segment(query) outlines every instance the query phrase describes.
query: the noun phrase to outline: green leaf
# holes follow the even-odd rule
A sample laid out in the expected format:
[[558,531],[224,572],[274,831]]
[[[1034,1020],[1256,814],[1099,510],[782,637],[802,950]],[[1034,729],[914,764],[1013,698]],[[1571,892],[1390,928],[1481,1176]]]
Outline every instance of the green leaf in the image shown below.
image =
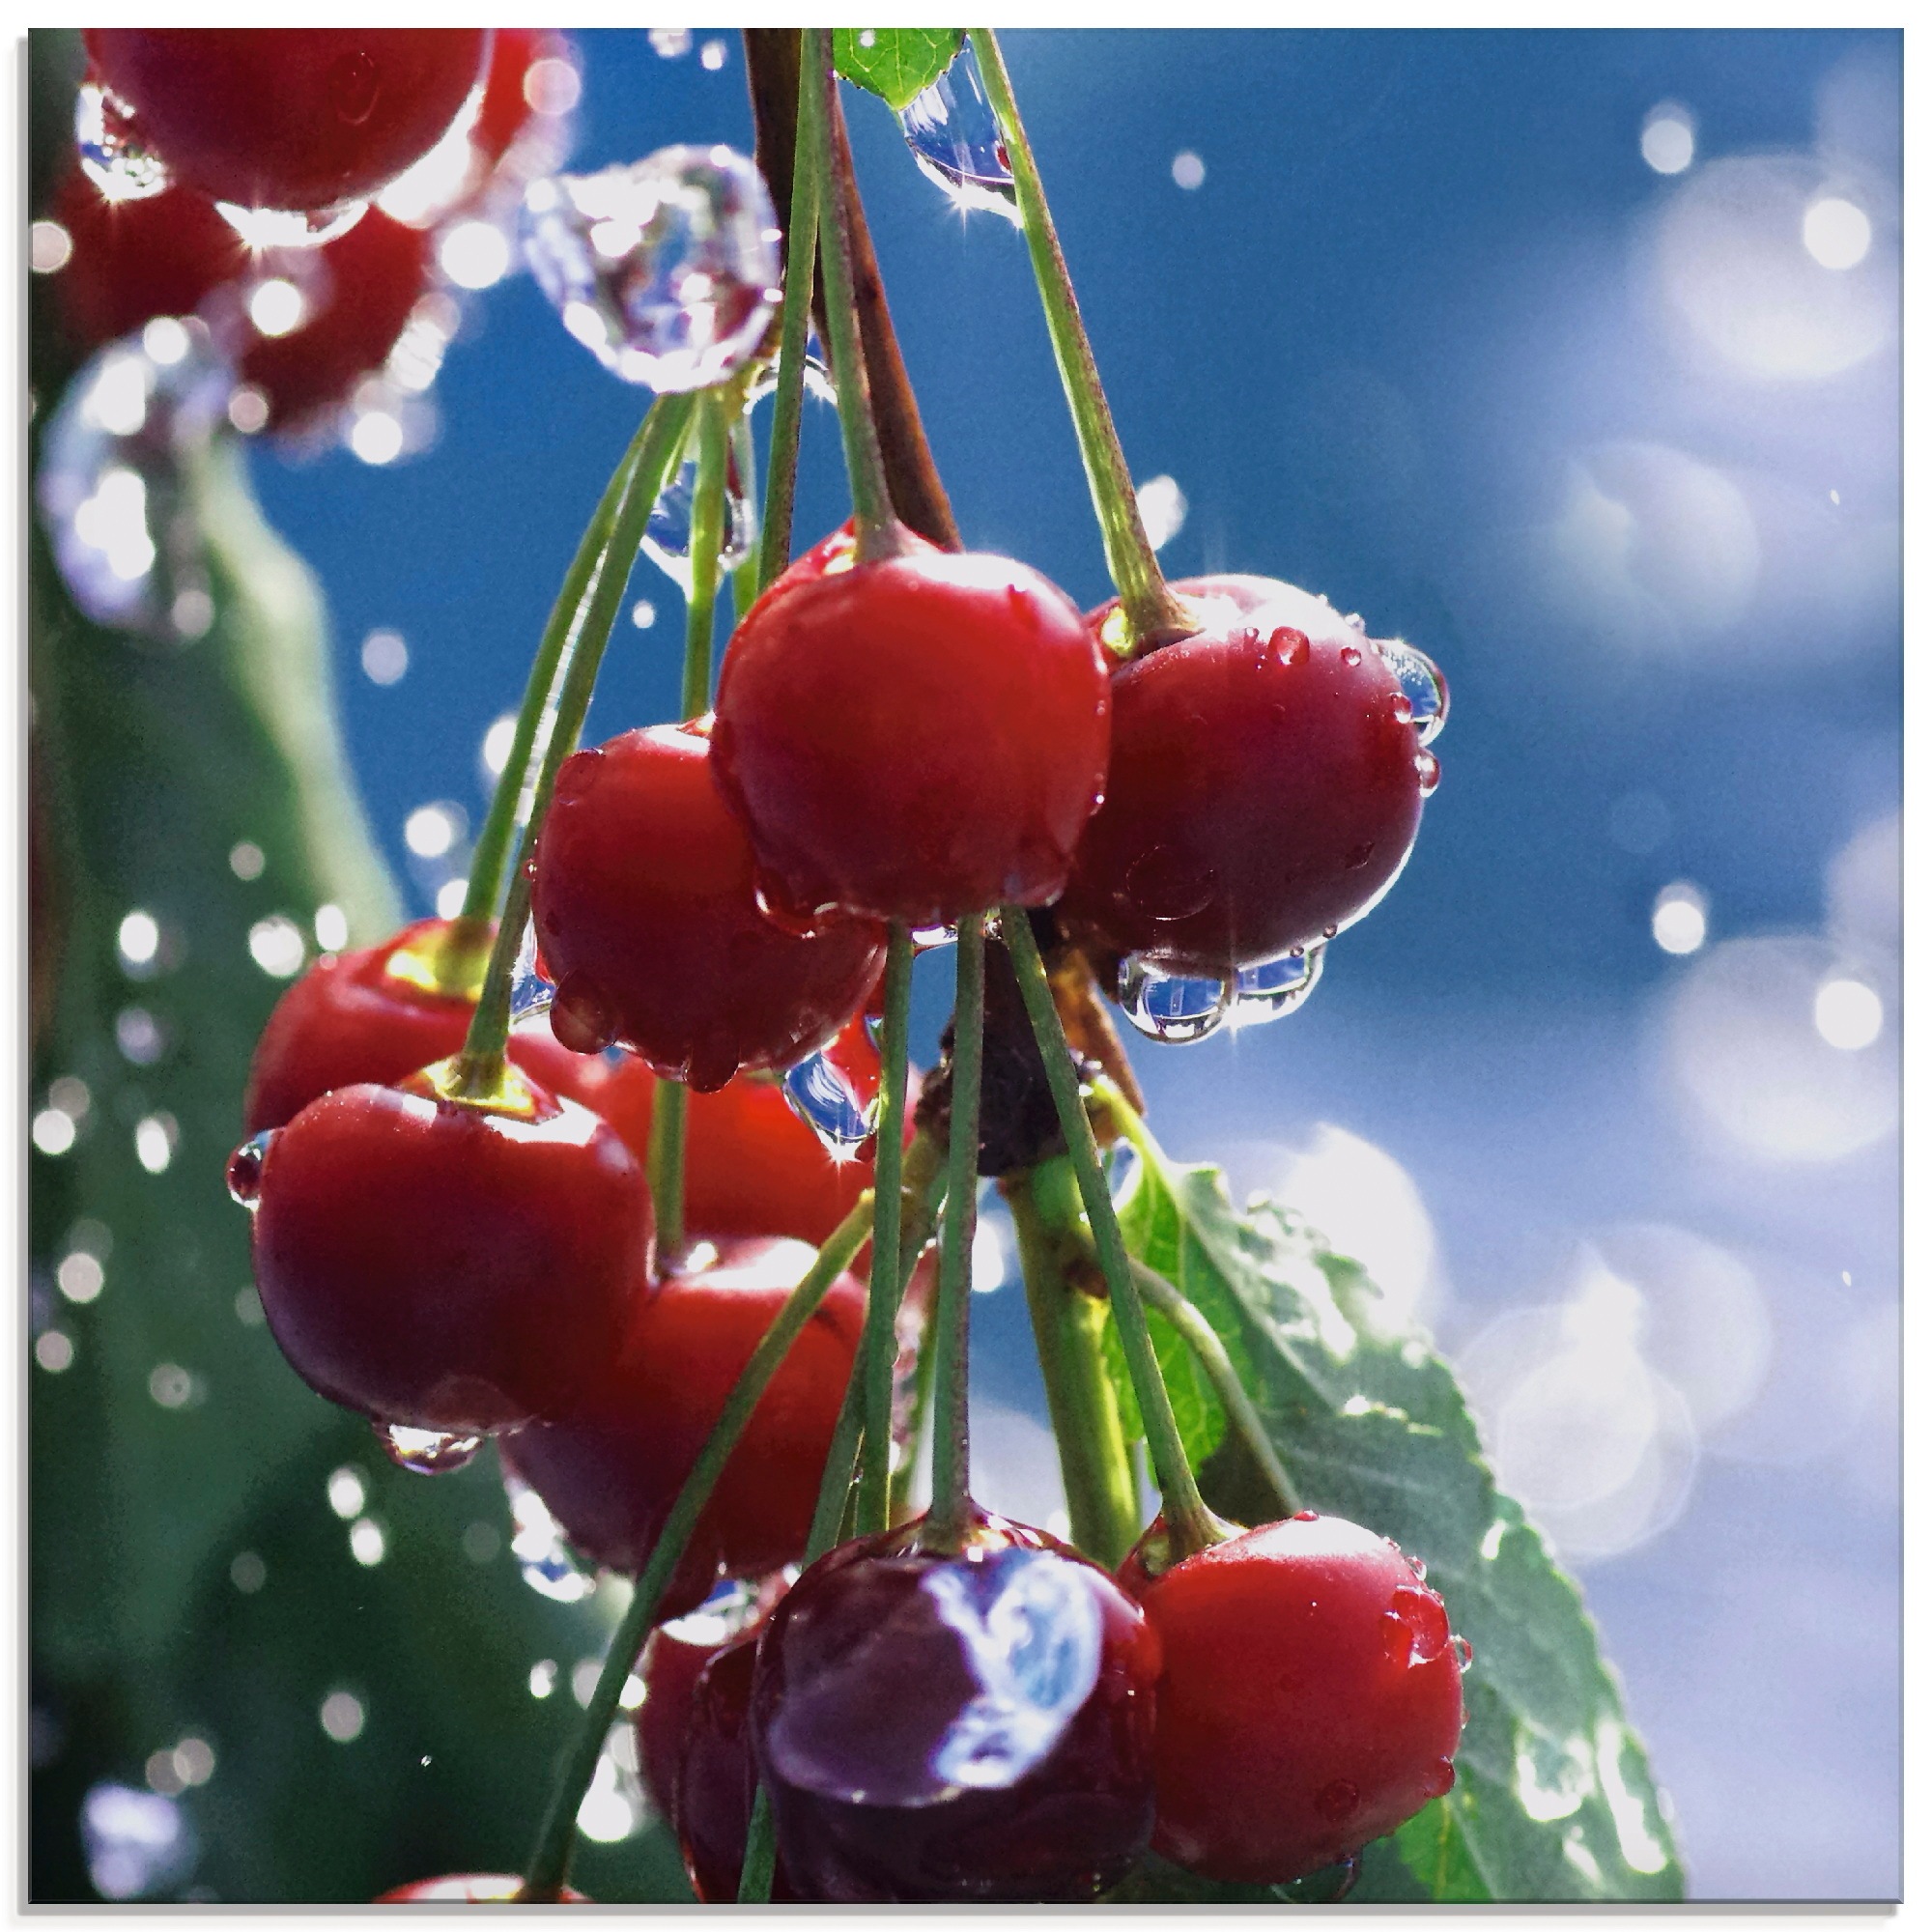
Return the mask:
[[[1239,1216],[1217,1168],[1171,1166],[1148,1140],[1122,1214],[1133,1250],[1190,1295],[1221,1333],[1307,1506],[1365,1523],[1422,1559],[1474,1657],[1463,1684],[1468,1714],[1454,1789],[1366,1853],[1354,1900],[1526,1901],[1679,1898],[1684,1882],[1658,1793],[1579,1593],[1516,1502],[1498,1492],[1454,1374],[1422,1334],[1398,1322],[1359,1264],[1335,1255],[1302,1221],[1268,1204]],[[1208,1502],[1223,1513],[1252,1523],[1275,1513],[1252,1480],[1252,1460],[1232,1437],[1201,1472]],[[1145,1896],[1177,1900],[1194,1895],[1177,1885]]]
[[838,29],[833,35],[835,64],[838,73],[885,99],[895,110],[901,110],[944,74],[957,54],[964,39],[962,29]]

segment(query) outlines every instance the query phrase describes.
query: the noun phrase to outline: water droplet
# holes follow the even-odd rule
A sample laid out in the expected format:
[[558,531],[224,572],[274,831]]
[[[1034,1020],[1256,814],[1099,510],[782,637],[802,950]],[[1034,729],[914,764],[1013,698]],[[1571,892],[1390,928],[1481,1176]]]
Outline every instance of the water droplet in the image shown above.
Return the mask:
[[1376,641],[1375,648],[1396,675],[1409,711],[1405,722],[1413,722],[1422,746],[1432,742],[1446,723],[1449,707],[1449,688],[1443,673],[1427,655],[1399,639]]
[[874,1078],[868,1097],[864,1085],[828,1046],[784,1071],[781,1085],[792,1110],[810,1127],[830,1152],[849,1155],[874,1134],[878,1118],[877,1082]]
[[[690,555],[696,471],[696,459],[686,459],[653,507],[639,548],[690,598],[694,587]],[[726,459],[724,529],[720,564],[722,573],[733,570],[748,557],[756,534],[756,509],[752,501],[734,449]]]
[[381,73],[374,59],[365,48],[354,47],[341,54],[330,67],[326,83],[330,103],[337,118],[348,126],[362,126],[373,112],[381,92]]
[[[817,353],[809,351],[805,358],[803,385],[806,393],[836,408],[838,399],[836,384],[829,366]],[[746,402],[747,414],[754,404],[774,394],[778,387],[778,364],[775,360],[765,365],[748,391]]]
[[557,989],[545,971],[537,949],[533,925],[526,925],[512,971],[511,993],[511,1025],[551,1011]]
[[[540,1594],[555,1602],[576,1603],[588,1596],[595,1587],[594,1577],[581,1566],[556,1521],[540,1495],[515,1475],[505,1472],[505,1488],[513,1523],[511,1549],[526,1583]],[[543,1690],[537,1690],[537,1674],[531,1673],[532,1695],[548,1695],[554,1677],[554,1666]]]
[[1178,848],[1157,843],[1139,855],[1128,867],[1123,883],[1124,893],[1136,910],[1155,922],[1170,923],[1192,918],[1208,906],[1217,883],[1216,873]]
[[1450,1638],[1447,1613],[1439,1596],[1421,1586],[1398,1585],[1393,1593],[1390,1609],[1384,1613],[1385,1635],[1391,1657],[1411,1664],[1428,1662],[1442,1653]]
[[1351,644],[1343,648],[1340,654],[1342,664],[1351,668],[1359,667],[1362,662],[1362,652]]
[[1319,1520],[1319,1512],[1311,1509],[1304,1509],[1294,1512],[1292,1520],[1299,1521],[1311,1521]]
[[1131,1026],[1149,1037],[1168,1043],[1188,1043],[1202,1038],[1216,1031],[1228,1017],[1233,1002],[1233,988],[1228,980],[1173,975],[1137,955],[1129,955],[1121,965],[1117,998]]
[[[1350,612],[1345,616],[1344,621],[1347,626],[1357,633],[1364,633],[1366,628],[1364,619],[1359,612]],[[1327,603],[1325,595],[1321,601]]]
[[960,210],[982,209],[1000,213],[1019,226],[1020,220],[1010,165],[973,49],[965,46],[946,73],[913,99],[897,118],[920,170],[938,185]]
[[552,1029],[559,1043],[574,1051],[586,1054],[600,1052],[615,1040],[618,1019],[600,987],[582,973],[569,976],[555,988],[551,1009]]
[[1426,1582],[1428,1574],[1426,1562],[1420,1558],[1404,1552],[1406,1562],[1419,1582]]
[[148,198],[165,191],[171,180],[162,161],[143,145],[131,110],[107,89],[90,79],[79,87],[75,107],[75,135],[81,168],[110,203]]
[[1237,1028],[1272,1020],[1293,1011],[1302,1005],[1321,976],[1326,947],[1320,943],[1296,950],[1282,957],[1242,971],[1236,978],[1230,1022]]
[[1309,639],[1303,632],[1284,625],[1274,630],[1269,639],[1269,650],[1279,664],[1289,668],[1307,662],[1310,650]]
[[46,428],[36,496],[62,578],[79,609],[94,622],[176,647],[190,639],[208,585],[203,545],[185,487],[185,458],[205,444],[223,412],[233,378],[201,324],[180,325],[180,341],[155,342],[171,353],[159,360],[139,332],[99,351],[72,380]]
[[263,1172],[270,1148],[277,1130],[268,1129],[254,1136],[236,1149],[229,1158],[226,1170],[227,1186],[232,1200],[253,1212],[258,1206]]
[[779,231],[769,195],[753,163],[725,146],[670,146],[639,162],[587,176],[555,175],[531,185],[525,198],[522,222],[524,249],[537,280],[572,333],[622,379],[667,392],[711,385],[730,375],[758,348],[779,298]]
[[909,935],[916,953],[944,949],[957,944],[957,930],[954,924],[912,927]]
[[230,226],[252,250],[318,248],[344,236],[359,222],[370,205],[366,200],[352,199],[317,210],[285,210],[247,206],[218,201],[215,208]]
[[1316,1796],[1315,1806],[1322,1818],[1332,1824],[1341,1825],[1360,1807],[1360,1797],[1358,1787],[1349,1779],[1338,1778],[1324,1785]]
[[451,1473],[466,1466],[479,1451],[483,1438],[479,1435],[449,1433],[378,1422],[371,1426],[385,1455],[398,1466],[414,1473],[436,1475]]
[[1432,795],[1439,784],[1440,775],[1439,761],[1433,753],[1425,750],[1417,753],[1414,761],[1422,793],[1426,797]]
[[1445,1796],[1456,1782],[1456,1773],[1453,1763],[1444,1757],[1425,1776],[1424,1788],[1432,1799]]
[[1456,1658],[1460,1671],[1465,1672],[1471,1667],[1473,1661],[1473,1647],[1467,1639],[1459,1635],[1451,1637],[1451,1648]]

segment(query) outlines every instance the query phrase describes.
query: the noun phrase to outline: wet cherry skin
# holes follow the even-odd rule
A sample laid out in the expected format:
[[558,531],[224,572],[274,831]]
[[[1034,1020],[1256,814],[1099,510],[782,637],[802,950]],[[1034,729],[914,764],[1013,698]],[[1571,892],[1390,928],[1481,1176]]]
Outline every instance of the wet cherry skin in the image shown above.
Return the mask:
[[[1183,581],[1172,585],[1207,622],[1200,633],[1151,650],[1114,671],[1112,747],[1102,806],[1088,827],[1058,912],[1069,930],[1094,952],[1138,954],[1169,971],[1220,977],[1317,943],[1364,915],[1391,886],[1411,850],[1429,785],[1398,679],[1368,639],[1316,597],[1269,580],[1240,577]],[[1116,612],[1111,605],[1092,613],[1096,634]]]
[[[415,1881],[380,1895],[374,1902],[380,1904],[486,1904],[517,1902],[524,1881],[520,1874],[468,1873],[448,1875]],[[591,1903],[585,1895],[565,1886],[556,1903]]]
[[1343,1519],[1308,1513],[1252,1529],[1148,1578],[1141,1554],[1163,1534],[1159,1520],[1122,1569],[1121,1581],[1160,1634],[1164,1659],[1155,1740],[1157,1812],[1153,1847],[1161,1855],[1207,1878],[1252,1884],[1279,1884],[1341,1861],[1450,1789],[1463,1715],[1459,1651],[1442,1603],[1391,1542]]
[[489,31],[473,29],[93,29],[85,35],[93,74],[132,110],[142,142],[158,155],[176,180],[214,198],[244,207],[312,211],[374,193],[426,153],[446,130],[484,72]]
[[537,842],[532,900],[537,937],[557,988],[552,1023],[560,1040],[584,1052],[620,1041],[659,1071],[705,1092],[721,1087],[740,1070],[788,1066],[828,1040],[859,1011],[884,965],[885,931],[871,921],[833,920],[808,937],[778,925],[756,904],[751,846],[714,782],[704,725],[635,729],[564,762]]
[[922,1549],[919,1522],[839,1547],[808,1570],[775,1610],[759,1646],[752,1698],[753,1749],[773,1803],[780,1852],[799,1897],[819,1902],[1071,1902],[1090,1899],[1122,1877],[1146,1847],[1151,1824],[1152,1688],[1159,1671],[1159,1642],[1126,1598],[1097,1567],[1043,1532],[986,1516],[955,1556]]
[[[813,1257],[802,1242],[721,1238],[696,1242],[682,1270],[665,1275],[635,1302],[626,1332],[569,1417],[523,1431],[500,1445],[505,1461],[541,1497],[577,1548],[596,1563],[624,1573],[640,1570],[742,1368]],[[718,1574],[755,1577],[796,1560],[803,1551],[822,1469],[863,1326],[866,1290],[846,1274],[836,1281],[769,1384],[697,1523],[678,1574],[680,1607],[701,1602]]]
[[318,1392],[378,1421],[457,1435],[489,1433],[573,1409],[598,1369],[614,1356],[648,1264],[652,1215],[642,1169],[612,1128],[589,1112],[528,1082],[527,1109],[487,1108],[440,1099],[421,1074],[395,1086],[341,1086],[306,1107],[273,1136],[260,1164],[253,1226],[255,1277],[269,1325],[293,1367]]
[[1060,893],[1079,837],[1098,799],[1108,748],[1108,680],[1098,649],[1065,593],[1027,566],[996,555],[946,554],[909,533],[900,556],[858,563],[838,533],[788,569],[741,622],[724,660],[711,750],[721,782],[749,831],[768,898],[803,919],[834,909],[931,926],[1002,902],[1043,904]]

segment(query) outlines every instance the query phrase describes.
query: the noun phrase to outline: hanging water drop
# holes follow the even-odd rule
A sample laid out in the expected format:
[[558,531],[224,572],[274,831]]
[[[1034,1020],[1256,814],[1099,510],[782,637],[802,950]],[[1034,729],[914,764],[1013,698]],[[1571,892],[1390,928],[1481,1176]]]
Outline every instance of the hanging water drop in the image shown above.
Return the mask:
[[[690,555],[696,471],[696,459],[685,460],[652,509],[639,549],[678,585],[688,601],[694,589]],[[735,450],[729,450],[726,461],[721,574],[732,571],[747,558],[756,538],[756,516]]]
[[525,1582],[541,1595],[558,1603],[576,1603],[590,1595],[595,1586],[594,1577],[579,1564],[555,1520],[540,1495],[513,1473],[505,1471],[505,1488],[513,1523],[511,1548]]
[[163,162],[142,144],[131,110],[107,89],[90,79],[77,90],[75,111],[75,135],[81,168],[109,202],[151,198],[166,190],[171,181]]
[[1230,1024],[1240,1027],[1270,1021],[1298,1009],[1321,978],[1326,946],[1319,942],[1271,961],[1240,971],[1236,980]]
[[639,162],[587,176],[559,175],[535,183],[526,194],[522,218],[523,245],[532,272],[572,333],[623,380],[674,393],[713,385],[730,375],[759,347],[780,297],[779,228],[769,194],[753,163],[725,146],[670,146]]
[[1000,213],[1019,226],[1020,220],[1010,163],[971,45],[964,47],[946,73],[913,99],[899,114],[900,126],[921,171],[937,184],[960,210],[982,209]]
[[239,1146],[230,1156],[226,1170],[226,1183],[232,1199],[252,1213],[258,1208],[263,1174],[269,1151],[277,1129],[267,1129]]
[[1449,707],[1449,689],[1442,671],[1427,655],[1401,640],[1376,640],[1375,648],[1397,677],[1401,690],[1401,697],[1406,700],[1421,745],[1429,746],[1446,723]]
[[385,1455],[396,1465],[411,1472],[429,1475],[449,1474],[466,1466],[475,1456],[484,1440],[480,1435],[456,1434],[378,1422],[371,1425]]
[[830,1049],[819,1050],[786,1070],[781,1077],[784,1094],[794,1112],[811,1128],[825,1148],[836,1156],[849,1156],[874,1134],[878,1117],[876,1092],[869,1102],[862,1095],[850,1074],[836,1064]]
[[[803,386],[807,394],[836,408],[838,399],[837,387],[829,366],[818,353],[809,349],[804,360]],[[749,389],[746,399],[746,412],[748,415],[753,406],[775,393],[779,385],[777,359],[765,365]]]
[[1432,795],[1438,785],[1440,779],[1440,763],[1433,753],[1424,750],[1417,753],[1414,761],[1421,792],[1426,797]]
[[1228,1020],[1233,1003],[1234,985],[1225,979],[1174,975],[1137,955],[1129,955],[1121,965],[1117,998],[1130,1024],[1144,1036],[1168,1043],[1187,1043],[1208,1037]]
[[243,206],[217,200],[215,209],[251,250],[289,249],[315,249],[343,237],[360,221],[370,205],[366,200],[352,199],[319,210],[283,210]]
[[556,987],[545,971],[537,949],[533,924],[527,924],[512,969],[510,1014],[512,1025],[549,1012],[554,1001]]
[[199,528],[187,500],[185,469],[223,413],[233,379],[201,324],[191,321],[159,332],[152,327],[99,351],[71,382],[45,431],[36,494],[58,569],[73,600],[94,622],[177,646],[209,629],[203,613],[213,610]]

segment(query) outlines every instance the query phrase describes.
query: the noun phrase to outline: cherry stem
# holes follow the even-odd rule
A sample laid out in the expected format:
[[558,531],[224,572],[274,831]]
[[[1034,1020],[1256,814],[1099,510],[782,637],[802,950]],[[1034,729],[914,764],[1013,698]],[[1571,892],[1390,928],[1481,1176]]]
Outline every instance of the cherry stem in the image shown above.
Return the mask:
[[1144,1308],[1134,1285],[1130,1262],[1100,1162],[1094,1137],[1038,950],[1023,910],[1009,907],[1002,913],[1002,928],[1039,1050],[1104,1278],[1145,1432],[1169,1534],[1179,1556],[1222,1541],[1225,1531],[1202,1499],[1189,1463],[1153,1350]]
[[692,583],[687,602],[686,643],[680,699],[682,719],[695,719],[709,709],[716,603],[724,527],[725,475],[730,454],[726,392],[712,390],[698,396],[696,469],[694,485],[688,560]]
[[909,929],[901,920],[891,923],[886,972],[879,1120],[875,1134],[875,1214],[867,1321],[860,1350],[864,1366],[863,1436],[858,1521],[861,1535],[887,1527],[892,1452],[892,1395],[901,1267],[901,1172],[906,1096],[910,989],[913,950]]
[[1166,584],[1144,528],[1128,470],[1004,60],[992,30],[977,28],[968,31],[1012,171],[1017,203],[1058,367],[1071,412],[1111,575],[1135,641],[1154,641],[1190,633],[1200,628]]
[[825,279],[827,346],[830,353],[862,561],[871,561],[899,554],[902,529],[893,510],[870,397],[854,294],[851,239],[833,157],[831,127],[838,100],[838,78],[832,58],[830,29],[803,30],[799,106],[799,147],[811,149],[817,189],[820,250]]
[[932,1500],[921,1540],[930,1549],[954,1551],[970,1527],[969,1356],[970,1265],[977,1212],[980,1104],[984,1006],[984,915],[976,914],[959,921],[951,1081],[947,1179],[934,1324],[936,1403],[932,1458]]
[[537,739],[554,721],[552,698],[561,662],[577,637],[587,591],[610,550],[616,516],[651,430],[654,409],[644,419],[609,482],[578,547],[540,638],[518,715],[513,741],[473,851],[462,917],[488,921],[495,915],[503,866],[516,834],[535,760],[543,754]]
[[646,1178],[654,1214],[657,1257],[660,1269],[681,1264],[687,1243],[684,1211],[684,1182],[689,1095],[683,1082],[664,1077],[657,1082],[646,1149]]
[[681,455],[696,400],[691,395],[664,395],[654,403],[618,474],[624,477],[606,541],[586,575],[583,593],[574,612],[567,663],[555,698],[554,718],[530,789],[529,815],[479,997],[456,1067],[458,1094],[487,1100],[499,1087],[508,1034],[515,963],[528,918],[531,864],[538,832],[560,766],[577,744],[601,662],[648,517]]
[[[771,468],[764,502],[759,543],[759,590],[767,588],[789,564],[802,417],[806,348],[810,322],[818,233],[820,143],[799,140],[795,142],[781,337],[771,436]],[[802,66],[800,95],[802,107],[809,78]]]
[[818,1250],[817,1257],[772,1321],[737,1379],[679,1492],[633,1590],[632,1599],[614,1634],[581,1725],[559,1769],[519,1896],[519,1902],[554,1902],[567,1876],[579,1808],[593,1776],[623,1690],[700,1515],[757,1404],[794,1342],[863,1244],[870,1229],[871,1201],[864,1195]]
[[1102,1336],[1108,1305],[1072,1280],[1065,1233],[1079,1212],[1077,1190],[1068,1161],[1057,1157],[1009,1179],[1003,1187],[1012,1214],[1027,1298],[1067,1503],[1071,1541],[1111,1571],[1128,1554],[1141,1529],[1141,1502],[1117,1399],[1103,1362]]
[[[731,572],[734,618],[741,621],[764,586],[761,573],[762,538],[760,529],[754,528],[750,534],[748,550],[738,566]],[[729,440],[731,461],[748,503],[755,495],[756,463],[755,448],[747,412],[748,404],[737,408],[730,423]]]

